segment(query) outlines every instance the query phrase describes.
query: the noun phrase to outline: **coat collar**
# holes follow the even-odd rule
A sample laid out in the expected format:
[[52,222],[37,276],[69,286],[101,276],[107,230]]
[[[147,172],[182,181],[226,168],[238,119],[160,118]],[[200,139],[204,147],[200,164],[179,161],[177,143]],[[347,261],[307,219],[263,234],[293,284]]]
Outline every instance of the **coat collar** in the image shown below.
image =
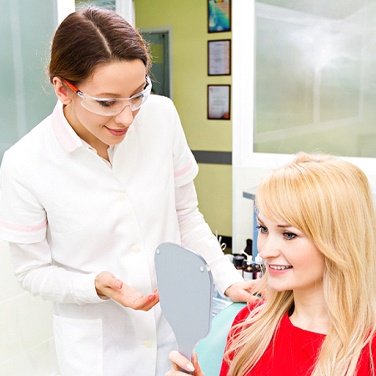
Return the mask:
[[75,132],[68,122],[64,115],[63,110],[63,104],[59,101],[58,101],[51,115],[52,128],[59,142],[63,148],[68,154],[83,146],[84,144],[82,140]]

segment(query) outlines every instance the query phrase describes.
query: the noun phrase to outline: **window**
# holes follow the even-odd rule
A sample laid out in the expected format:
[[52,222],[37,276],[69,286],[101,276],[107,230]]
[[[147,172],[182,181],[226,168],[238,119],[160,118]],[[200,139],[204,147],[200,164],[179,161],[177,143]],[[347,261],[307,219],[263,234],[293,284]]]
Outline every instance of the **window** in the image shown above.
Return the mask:
[[99,7],[108,8],[106,9],[116,10],[116,1],[114,0],[75,0],[76,9],[81,6],[86,5],[94,5]]
[[259,0],[254,3],[254,23],[252,32],[255,37],[254,53],[254,81],[253,114],[254,127],[252,136],[253,152],[287,154],[294,153],[300,150],[311,151],[318,150],[351,157],[376,157],[376,72],[375,68],[376,44],[374,37],[374,21],[376,9],[376,1],[350,0],[345,4],[340,0],[327,2],[282,0]]
[[52,87],[45,73],[49,58],[50,41],[57,24],[57,11],[55,2],[47,2],[40,0],[29,2],[15,0],[2,2],[0,17],[0,44],[2,48],[1,57],[0,84],[0,161],[5,150],[7,149],[35,126],[51,112],[57,100]]

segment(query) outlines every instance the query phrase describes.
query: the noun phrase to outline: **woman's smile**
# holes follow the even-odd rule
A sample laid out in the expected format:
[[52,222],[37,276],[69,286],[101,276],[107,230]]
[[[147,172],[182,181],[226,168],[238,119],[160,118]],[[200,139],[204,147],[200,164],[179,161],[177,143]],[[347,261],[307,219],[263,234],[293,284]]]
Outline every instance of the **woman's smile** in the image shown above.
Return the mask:
[[106,126],[105,127],[111,135],[117,136],[118,137],[123,136],[127,133],[128,129],[128,128],[117,129],[113,129]]
[[269,267],[269,273],[272,274],[276,272],[281,272],[286,271],[293,268],[292,267],[291,265],[268,265]]

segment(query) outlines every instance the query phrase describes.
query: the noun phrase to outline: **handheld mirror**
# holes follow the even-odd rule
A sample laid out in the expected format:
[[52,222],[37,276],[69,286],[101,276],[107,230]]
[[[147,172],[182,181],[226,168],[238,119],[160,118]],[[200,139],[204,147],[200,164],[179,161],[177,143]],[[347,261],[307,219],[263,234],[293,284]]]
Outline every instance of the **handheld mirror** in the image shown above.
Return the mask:
[[211,327],[213,282],[211,273],[204,259],[199,255],[187,249],[172,243],[163,243],[156,248],[155,257],[155,264],[160,302],[162,311],[174,331],[178,344],[179,350],[186,358],[191,359],[192,351],[199,340],[207,336]]

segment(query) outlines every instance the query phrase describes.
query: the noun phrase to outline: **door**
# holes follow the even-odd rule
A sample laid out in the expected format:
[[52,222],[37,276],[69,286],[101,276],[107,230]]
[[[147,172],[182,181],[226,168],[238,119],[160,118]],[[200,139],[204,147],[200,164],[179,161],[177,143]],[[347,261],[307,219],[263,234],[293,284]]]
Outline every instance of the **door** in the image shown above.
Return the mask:
[[152,65],[150,75],[153,85],[153,93],[171,98],[172,94],[171,91],[171,81],[170,76],[171,72],[170,65],[170,30],[151,30],[141,30],[141,33],[144,39],[149,43],[152,57]]

